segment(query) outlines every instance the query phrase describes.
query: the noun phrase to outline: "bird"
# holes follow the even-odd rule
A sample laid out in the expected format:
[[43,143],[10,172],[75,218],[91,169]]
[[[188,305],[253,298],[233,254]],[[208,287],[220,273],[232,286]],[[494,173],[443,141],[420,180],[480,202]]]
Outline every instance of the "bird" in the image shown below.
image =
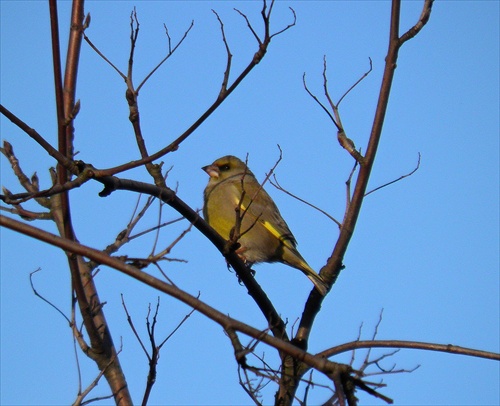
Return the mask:
[[[324,296],[328,290],[328,286],[322,278],[311,268],[298,251],[296,247],[296,240],[272,199],[259,183],[254,175],[243,161],[233,155],[227,155],[202,168],[209,176],[209,180],[204,192],[203,215],[208,224],[218,232],[224,239],[229,240],[237,234],[239,246],[235,251],[247,265],[265,262],[279,262],[302,271],[313,283],[319,293]],[[238,215],[242,217],[239,230],[235,229]]]

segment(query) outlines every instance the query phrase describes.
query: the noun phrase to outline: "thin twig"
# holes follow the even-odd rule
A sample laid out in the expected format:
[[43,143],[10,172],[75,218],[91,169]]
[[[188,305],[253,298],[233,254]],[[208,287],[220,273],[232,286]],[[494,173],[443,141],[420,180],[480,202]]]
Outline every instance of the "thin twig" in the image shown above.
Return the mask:
[[127,307],[125,303],[123,294],[121,294],[122,304],[123,307],[125,311],[127,317],[127,321],[139,343],[145,354],[149,361],[150,360],[151,360],[150,356],[137,331],[130,315],[128,311]]
[[421,155],[419,151],[418,155],[418,159],[416,167],[410,172],[404,175],[403,175],[396,179],[380,186],[373,189],[365,194],[365,197],[370,194],[381,189],[397,182],[403,179],[412,175],[419,169],[421,160]]
[[224,74],[220,92],[218,97],[223,97],[227,90],[227,86],[229,79],[230,72],[232,59],[232,55],[225,34],[224,25],[219,15],[216,11],[212,9],[212,11],[215,15],[219,23],[223,41],[226,51],[227,58],[226,67]]
[[39,268],[29,274],[30,283],[33,293],[43,301],[45,302],[53,308],[61,315],[62,315],[69,325],[71,325],[71,321],[70,320],[58,307],[38,293],[38,292],[35,288],[33,282],[33,275],[36,273],[41,271],[41,268]]
[[369,56],[369,70],[364,73],[346,92],[342,95],[336,104],[337,109],[338,108],[343,99],[364,79],[370,74],[373,68],[372,60]]
[[[270,38],[272,38],[283,33],[289,29],[296,25],[296,21],[297,19],[295,10],[291,7],[289,7],[289,8],[293,15],[293,22],[287,25],[287,26],[271,35],[270,34]],[[274,3],[274,1],[272,1],[271,8]]]
[[136,91],[138,93],[142,87],[153,74],[168,60],[183,42],[187,37],[187,36],[194,25],[194,20],[192,20],[190,25],[182,37],[172,50],[171,45],[171,39],[168,30],[167,26],[165,24],[164,26],[168,40],[168,47],[169,49],[167,54],[152,70],[142,81],[137,88]]
[[[162,341],[158,347],[159,348],[160,348],[177,332],[180,328],[191,316],[195,311],[197,309],[192,309],[178,324],[166,338]],[[198,293],[197,298],[201,297],[200,296],[200,293]]]
[[98,49],[84,32],[83,33],[83,38],[92,49],[107,63],[122,77],[122,79],[126,80],[126,75],[120,71],[120,69],[116,66]]
[[309,206],[318,211],[324,215],[336,224],[339,228],[341,227],[341,223],[335,219],[335,218],[325,211],[309,202],[299,197],[288,191],[288,190],[281,186],[276,177],[276,175],[273,175],[274,183],[270,180],[269,182],[276,188],[281,191],[295,199]]
[[140,24],[137,15],[136,8],[135,5],[130,15],[130,49],[128,65],[127,78],[129,80],[131,80],[133,76],[133,65],[135,49],[140,29]]
[[304,88],[306,91],[316,102],[325,112],[334,124],[339,131],[341,128],[333,116],[324,104],[319,100],[317,96],[312,93],[309,89],[306,82],[306,74],[304,71],[303,76],[303,84]]
[[352,179],[357,168],[359,164],[359,163],[356,159],[346,182],[346,208],[345,212],[347,215],[349,207],[349,206],[351,202],[351,185]]
[[99,381],[105,373],[108,368],[114,363],[117,356],[121,353],[122,349],[122,343],[120,348],[111,358],[106,366],[101,370],[97,376],[88,386],[83,392],[79,393],[73,405],[74,406],[81,406],[92,403],[98,400],[103,400],[112,398],[114,395],[112,394],[108,396],[100,397],[93,398],[83,402],[83,400],[90,392],[92,390],[98,385]]

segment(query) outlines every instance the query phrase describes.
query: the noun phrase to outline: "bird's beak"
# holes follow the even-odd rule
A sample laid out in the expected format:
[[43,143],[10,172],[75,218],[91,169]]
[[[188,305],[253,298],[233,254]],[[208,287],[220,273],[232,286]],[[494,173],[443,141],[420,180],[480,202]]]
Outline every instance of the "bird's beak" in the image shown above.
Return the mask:
[[211,178],[215,178],[216,179],[219,177],[220,173],[219,169],[217,166],[213,165],[210,165],[202,167],[202,171],[203,169]]

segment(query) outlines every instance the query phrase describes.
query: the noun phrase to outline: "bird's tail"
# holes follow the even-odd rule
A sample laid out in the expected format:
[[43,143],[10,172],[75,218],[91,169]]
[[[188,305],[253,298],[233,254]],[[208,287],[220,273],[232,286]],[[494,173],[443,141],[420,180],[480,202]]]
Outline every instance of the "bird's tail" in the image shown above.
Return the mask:
[[315,272],[311,270],[313,272],[312,273],[304,271],[308,278],[312,281],[316,288],[322,296],[325,296],[328,290],[328,286],[327,285],[321,277]]
[[319,293],[323,296],[325,296],[328,290],[328,286],[321,276],[314,271],[307,263],[302,257],[296,249],[288,246],[284,246],[283,255],[282,257],[284,262],[290,266],[300,270],[312,281]]

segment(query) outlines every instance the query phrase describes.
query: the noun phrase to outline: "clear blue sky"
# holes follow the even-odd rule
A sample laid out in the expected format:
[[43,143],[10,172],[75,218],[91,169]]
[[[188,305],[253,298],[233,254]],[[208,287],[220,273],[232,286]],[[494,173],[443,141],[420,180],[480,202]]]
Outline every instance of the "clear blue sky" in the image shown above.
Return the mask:
[[[451,344],[499,352],[499,1],[437,1],[425,30],[402,48],[381,143],[370,184],[371,189],[411,171],[422,153],[421,169],[411,177],[367,197],[345,261],[346,268],[324,304],[311,339],[310,351],[315,352],[356,338],[360,323],[364,323],[364,337],[369,339],[382,307],[385,314],[378,333],[380,339],[404,339]],[[279,30],[291,21],[290,5],[297,13],[297,26],[273,40],[267,56],[225,103],[176,152],[164,158],[166,168],[173,166],[167,181],[189,205],[200,209],[207,175],[199,168],[228,153],[243,157],[248,153],[251,170],[261,179],[278,157],[277,143],[285,153],[276,173],[282,185],[342,220],[345,201],[345,183],[353,161],[337,144],[334,127],[301,87],[304,71],[311,89],[321,96],[322,57],[327,54],[331,92],[338,97],[368,68],[368,57],[373,59],[373,72],[342,104],[341,114],[348,136],[364,149],[369,134],[386,52],[390,2],[380,1],[279,2],[275,4],[273,30]],[[87,2],[93,20],[87,34],[108,58],[125,72],[129,45],[129,15],[135,3],[141,27],[135,62],[136,85],[167,52],[163,22],[176,42],[194,18],[195,24],[184,45],[144,87],[139,98],[143,131],[150,151],[158,150],[188,127],[215,100],[225,67],[225,54],[218,23],[210,8],[216,9],[225,23],[235,74],[251,59],[257,45],[241,17],[231,9],[236,6],[258,22],[260,2]],[[28,274],[37,268],[43,269],[34,277],[38,291],[69,314],[70,278],[62,251],[1,229],[1,405],[70,404],[75,398],[78,384],[71,333],[64,319],[32,294]],[[56,129],[51,67],[48,7],[44,1],[1,1],[1,102],[55,145]],[[232,347],[220,327],[196,313],[164,347],[150,404],[251,404],[250,400],[239,386]],[[414,373],[384,377],[384,393],[401,405],[465,404],[488,405],[499,404],[499,362],[438,353],[404,350],[381,365],[409,369],[421,365]],[[82,107],[75,124],[77,157],[98,167],[108,167],[138,158],[120,76],[83,43],[77,95]],[[166,273],[181,287],[220,310],[264,330],[265,320],[214,247],[193,229],[170,255],[189,261],[163,263]],[[121,292],[145,340],[144,320],[149,302],[156,303],[157,293],[114,271],[103,267],[96,280],[116,344],[123,342],[122,363],[136,404],[141,401],[148,363],[129,328],[121,304]],[[71,193],[75,229],[80,242],[100,249],[111,243],[130,218],[137,196],[122,191],[104,199],[98,197],[99,186],[90,184]],[[296,237],[302,254],[316,270],[325,264],[338,234],[336,226],[322,215],[267,186]],[[300,315],[312,285],[301,273],[281,265],[258,265],[256,276],[290,327]],[[55,163],[32,141],[1,116],[1,138],[11,142],[26,174],[37,173],[44,188],[50,184],[48,169]],[[167,336],[189,309],[162,295],[157,337]],[[403,2],[402,30],[412,25],[420,14],[421,1]],[[151,250],[152,237],[136,240],[119,253],[145,257]],[[66,50],[70,1],[60,3],[61,49]],[[6,161],[1,159],[1,184],[14,192],[21,190]],[[84,387],[96,377],[96,367],[80,353]],[[162,231],[159,244],[166,246],[188,225],[181,223]],[[310,403],[322,402],[330,393],[318,385],[309,396]],[[140,168],[122,176],[151,181]],[[153,226],[157,220],[156,208],[138,230]],[[265,404],[273,403],[274,385],[263,390]],[[271,364],[277,359],[271,349],[259,347]],[[110,392],[103,381],[92,394],[105,395]],[[178,217],[170,208],[163,208],[164,221]],[[383,404],[360,393],[361,404]],[[55,233],[54,224],[38,222],[38,226]],[[40,210],[29,202],[26,209]]]

